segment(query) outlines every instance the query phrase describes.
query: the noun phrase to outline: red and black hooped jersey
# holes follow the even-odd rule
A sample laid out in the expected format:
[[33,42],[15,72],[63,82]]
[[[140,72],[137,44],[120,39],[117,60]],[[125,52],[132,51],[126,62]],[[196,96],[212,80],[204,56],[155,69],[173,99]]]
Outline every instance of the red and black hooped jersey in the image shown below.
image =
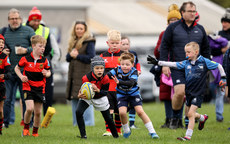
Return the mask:
[[[100,55],[105,61],[105,74],[106,74],[111,70],[114,68],[116,68],[119,64],[120,66],[120,55],[124,52],[122,51],[119,49],[119,50],[115,52],[111,52],[109,48],[108,51],[105,52]],[[116,86],[116,82],[112,79],[110,79],[110,82],[109,91],[116,91],[116,89],[115,89],[117,85]]]
[[47,77],[43,76],[42,71],[44,69],[48,70],[50,69],[50,65],[47,59],[41,56],[40,57],[38,60],[35,60],[33,54],[31,53],[32,54],[22,57],[18,64],[19,67],[24,67],[23,75],[27,76],[28,78],[28,82],[23,83],[23,90],[29,91],[33,90],[31,88],[36,91],[38,91],[42,90],[42,93],[45,93],[45,90],[46,78]]
[[89,82],[96,85],[100,90],[100,93],[95,93],[94,99],[96,99],[107,95],[107,92],[109,88],[109,79],[108,75],[103,74],[103,76],[99,78],[97,78],[93,72],[91,72],[87,74],[82,77],[82,83],[87,82]]
[[[0,74],[5,74],[9,71],[10,67],[10,62],[8,56],[2,52],[0,52]],[[0,78],[0,82],[4,82],[5,80]],[[8,71],[6,71],[6,70],[8,66]]]

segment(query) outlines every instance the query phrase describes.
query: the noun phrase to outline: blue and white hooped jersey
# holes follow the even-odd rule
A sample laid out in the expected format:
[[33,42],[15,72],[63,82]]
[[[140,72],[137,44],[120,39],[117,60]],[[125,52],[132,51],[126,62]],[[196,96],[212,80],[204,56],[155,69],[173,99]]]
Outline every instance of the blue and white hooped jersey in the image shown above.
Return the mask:
[[140,95],[139,88],[137,83],[138,79],[138,74],[136,68],[132,67],[132,69],[127,73],[123,73],[123,72],[120,66],[119,66],[116,68],[111,70],[110,72],[111,74],[116,76],[119,81],[130,81],[131,79],[135,81],[136,83],[132,86],[131,87],[124,85],[120,85],[118,84],[116,88],[117,92],[117,98],[122,97],[126,95],[133,96]]
[[188,93],[194,96],[201,95],[202,95],[204,90],[205,90],[205,86],[207,75],[208,70],[212,70],[217,68],[218,67],[218,63],[215,62],[203,57],[204,56],[199,56],[193,65],[190,60],[185,60],[181,62],[177,62],[176,64],[178,69],[183,69],[185,70],[186,86],[186,93]]

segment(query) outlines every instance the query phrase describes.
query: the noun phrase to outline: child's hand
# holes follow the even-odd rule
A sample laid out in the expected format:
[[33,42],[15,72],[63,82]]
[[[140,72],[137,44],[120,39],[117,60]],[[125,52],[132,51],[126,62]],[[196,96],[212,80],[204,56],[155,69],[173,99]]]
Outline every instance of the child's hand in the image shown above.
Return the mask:
[[118,84],[119,84],[119,81],[116,76],[112,76],[113,80]]
[[138,76],[141,75],[141,71],[138,71]]
[[23,75],[24,76],[20,77],[21,81],[24,82],[28,82],[28,77]]
[[79,53],[77,52],[79,51],[74,48],[70,53],[70,56],[75,59],[78,55]]
[[19,55],[26,54],[27,53],[27,49],[23,47],[21,47],[17,49],[17,54]]
[[43,76],[45,76],[46,78],[48,71],[48,70],[43,69],[42,72]]
[[221,79],[219,83],[219,85],[221,89],[221,91],[224,91],[225,89],[225,87],[227,83],[226,82],[226,78],[225,77],[221,77]]
[[95,92],[99,93],[100,91],[100,90],[96,85],[92,83],[92,87],[94,91]]
[[79,89],[78,98],[87,99],[86,95],[82,93],[81,92]]
[[4,79],[4,74],[0,74],[0,79]]

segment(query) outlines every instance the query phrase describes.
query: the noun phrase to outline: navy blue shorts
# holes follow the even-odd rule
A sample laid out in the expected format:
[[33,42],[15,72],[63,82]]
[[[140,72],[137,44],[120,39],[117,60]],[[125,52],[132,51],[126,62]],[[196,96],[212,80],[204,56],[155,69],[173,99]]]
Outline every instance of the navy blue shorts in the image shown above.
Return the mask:
[[34,100],[34,102],[45,103],[45,94],[33,91],[23,91],[24,95],[24,99],[27,100]]
[[134,107],[140,105],[142,105],[142,97],[141,99],[140,95],[135,95],[137,96],[126,96],[118,98],[118,108],[123,107],[121,106],[129,107],[127,106]]
[[6,98],[6,94],[5,96],[6,90],[4,82],[0,82],[0,101],[4,101]]
[[174,86],[178,84],[185,84],[186,83],[185,74],[184,70],[180,70],[172,68],[170,69],[171,71],[171,75],[173,82],[173,84]]
[[191,107],[189,106],[194,105],[198,107],[199,108],[201,108],[201,105],[203,101],[203,96],[192,96],[188,94],[186,94],[186,106],[187,106]]

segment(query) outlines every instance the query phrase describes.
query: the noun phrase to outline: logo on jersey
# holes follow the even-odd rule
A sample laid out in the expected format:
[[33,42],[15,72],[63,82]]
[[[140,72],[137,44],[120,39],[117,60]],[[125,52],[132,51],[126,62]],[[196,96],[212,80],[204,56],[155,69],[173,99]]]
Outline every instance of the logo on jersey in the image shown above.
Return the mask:
[[198,31],[194,31],[194,33],[198,33]]
[[40,64],[39,67],[41,69],[43,69],[44,65],[42,64]]
[[119,73],[117,77],[121,79],[122,78],[122,74]]
[[189,65],[188,64],[187,69],[191,69],[191,65]]
[[108,60],[106,59],[104,59],[105,63],[108,63]]
[[198,66],[200,69],[204,69],[204,68],[203,64],[199,64]]
[[31,65],[30,63],[28,67],[32,67],[32,63]]

